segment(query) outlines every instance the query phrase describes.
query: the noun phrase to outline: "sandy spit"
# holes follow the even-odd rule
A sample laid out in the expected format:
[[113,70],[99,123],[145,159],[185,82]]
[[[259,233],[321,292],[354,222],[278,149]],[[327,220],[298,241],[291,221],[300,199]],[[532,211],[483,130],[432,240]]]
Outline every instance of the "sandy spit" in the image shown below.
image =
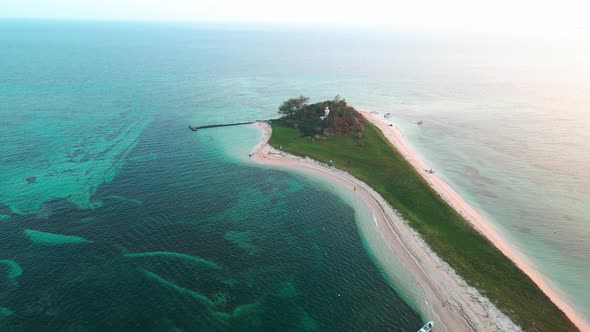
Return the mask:
[[[437,331],[455,332],[460,331],[521,331],[520,327],[517,326],[474,288],[469,286],[441,259],[433,252],[417,233],[413,230],[381,196],[366,184],[347,173],[311,159],[291,155],[275,149],[267,144],[273,131],[270,125],[264,122],[254,124],[263,130],[263,138],[251,153],[251,158],[260,163],[271,166],[288,168],[297,171],[310,171],[321,175],[350,189],[371,211],[381,233],[388,243],[392,255],[396,255],[398,259],[415,280],[425,298],[416,301],[424,318],[435,321]],[[377,125],[392,142],[416,168],[418,158],[404,145],[404,150],[400,149],[401,136],[387,121],[379,122],[367,112],[363,112],[364,116]],[[461,200],[457,193],[444,195]],[[430,174],[428,179],[432,186]],[[422,170],[421,164],[418,169]]]
[[566,315],[581,331],[590,331],[590,324],[582,317],[559,295],[561,292],[552,285],[534,268],[530,264],[525,257],[512,246],[509,242],[504,239],[488,220],[483,217],[474,209],[449,185],[440,177],[436,174],[430,174],[424,171],[430,169],[417,153],[414,152],[403,138],[400,131],[390,122],[376,114],[365,111],[361,111],[362,115],[379,128],[385,136],[395,147],[412,165],[423,177],[430,185],[445,201],[465,218],[471,225],[487,238],[506,256],[510,259],[526,274],[534,281],[537,285]]

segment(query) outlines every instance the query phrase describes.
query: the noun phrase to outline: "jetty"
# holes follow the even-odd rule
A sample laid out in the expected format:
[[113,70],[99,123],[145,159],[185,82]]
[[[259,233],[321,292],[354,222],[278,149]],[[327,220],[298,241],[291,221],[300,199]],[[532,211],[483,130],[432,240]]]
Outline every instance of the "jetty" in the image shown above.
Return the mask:
[[240,125],[252,124],[258,122],[256,121],[245,121],[247,122],[242,122],[223,124],[216,124],[199,126],[195,126],[189,125],[189,129],[193,130],[191,131],[196,131],[200,129],[212,128],[219,127],[235,126]]

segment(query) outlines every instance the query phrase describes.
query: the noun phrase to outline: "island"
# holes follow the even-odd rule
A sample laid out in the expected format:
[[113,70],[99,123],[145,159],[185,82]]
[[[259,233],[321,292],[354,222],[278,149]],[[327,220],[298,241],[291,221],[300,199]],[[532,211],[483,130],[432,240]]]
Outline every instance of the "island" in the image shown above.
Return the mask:
[[309,104],[309,98],[301,96],[285,101],[279,108],[280,119],[255,123],[264,131],[263,140],[252,150],[251,157],[262,163],[319,173],[347,187],[370,208],[391,245],[393,255],[398,255],[428,297],[429,304],[421,310],[424,320],[432,320],[445,331],[494,330],[559,331],[576,331],[575,313],[549,289],[542,279],[519,258],[518,254],[510,251],[504,240],[495,233],[489,224],[419,158],[407,145],[393,124],[374,113],[356,110],[338,96],[332,100]]

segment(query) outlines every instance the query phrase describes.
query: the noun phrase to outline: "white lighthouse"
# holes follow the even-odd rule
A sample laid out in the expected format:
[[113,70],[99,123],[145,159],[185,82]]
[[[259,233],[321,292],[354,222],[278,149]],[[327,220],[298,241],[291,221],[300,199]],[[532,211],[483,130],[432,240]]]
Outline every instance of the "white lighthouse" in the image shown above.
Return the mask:
[[325,114],[324,116],[320,116],[321,120],[323,120],[328,117],[328,116],[330,112],[329,108],[327,105],[325,109]]

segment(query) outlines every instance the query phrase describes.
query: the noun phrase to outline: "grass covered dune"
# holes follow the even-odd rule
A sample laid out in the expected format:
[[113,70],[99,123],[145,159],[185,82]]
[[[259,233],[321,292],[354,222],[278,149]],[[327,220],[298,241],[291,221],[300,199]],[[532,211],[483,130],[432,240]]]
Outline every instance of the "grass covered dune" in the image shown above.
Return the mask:
[[[574,331],[579,330],[567,317],[539,288],[533,281],[487,239],[477,231],[460,215],[439,196],[383,135],[379,129],[369,122],[357,123],[340,132],[328,128],[322,129],[316,126],[318,122],[309,123],[309,108],[323,110],[327,104],[332,111],[328,118],[332,126],[344,123],[342,119],[352,113],[356,120],[361,115],[341,101],[319,103],[303,107],[306,111],[304,122],[296,121],[295,111],[282,119],[272,121],[272,135],[268,144],[294,155],[306,156],[327,164],[331,160],[333,166],[349,173],[370,186],[398,211],[403,218],[420,234],[433,250],[453,268],[467,283],[476,288],[517,324],[527,331]],[[347,112],[338,112],[339,103]],[[310,128],[318,128],[315,134]]]

